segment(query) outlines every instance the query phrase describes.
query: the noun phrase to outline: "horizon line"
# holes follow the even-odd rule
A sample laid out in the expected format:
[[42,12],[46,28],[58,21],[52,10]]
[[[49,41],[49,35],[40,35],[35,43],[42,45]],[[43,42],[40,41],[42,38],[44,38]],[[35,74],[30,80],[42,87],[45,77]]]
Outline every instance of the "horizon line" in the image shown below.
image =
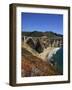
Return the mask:
[[51,31],[21,31],[24,32],[50,32],[62,35],[64,34],[60,33],[59,33]]

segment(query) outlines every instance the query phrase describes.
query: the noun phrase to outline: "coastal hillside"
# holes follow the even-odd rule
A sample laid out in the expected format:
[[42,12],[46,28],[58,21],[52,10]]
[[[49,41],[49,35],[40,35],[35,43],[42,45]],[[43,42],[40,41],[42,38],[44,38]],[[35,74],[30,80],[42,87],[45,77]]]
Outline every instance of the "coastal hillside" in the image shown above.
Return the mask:
[[21,49],[22,53],[21,56],[22,54],[21,69],[21,76],[24,77],[39,76],[45,76],[58,75],[62,75],[63,73],[63,55],[62,57],[63,52],[61,51],[64,49],[60,50],[63,46],[63,35],[52,32],[42,32],[34,31],[32,32],[22,32],[22,38]]
[[38,76],[43,76],[54,75],[58,75],[59,74],[57,70],[55,70],[57,69],[53,67],[48,63],[43,61],[42,59],[35,56],[27,50],[24,48],[22,48],[22,68],[21,66],[22,70],[21,68],[22,72],[22,75],[21,73],[22,77]]
[[51,31],[45,32],[34,31],[32,32],[22,32],[22,36],[27,36],[34,37],[38,37],[47,36],[49,38],[54,38],[63,37],[63,35],[52,32]]

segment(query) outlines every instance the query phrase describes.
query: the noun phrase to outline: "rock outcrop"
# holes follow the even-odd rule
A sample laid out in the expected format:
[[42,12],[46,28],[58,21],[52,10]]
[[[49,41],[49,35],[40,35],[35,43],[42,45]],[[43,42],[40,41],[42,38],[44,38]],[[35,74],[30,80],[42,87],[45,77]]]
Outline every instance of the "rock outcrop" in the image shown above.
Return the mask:
[[[63,51],[62,53],[59,49],[60,48],[63,46],[63,37],[62,35],[58,35],[54,33],[50,32],[49,33],[47,32],[48,33],[44,32],[46,33],[40,32],[27,32],[29,33],[25,32],[27,33],[23,33],[22,38],[22,58],[21,73],[22,77],[38,76],[42,76],[55,75],[62,75],[63,73],[63,58],[61,59],[59,58],[64,56],[61,55],[63,55]],[[58,49],[56,49],[57,47]],[[57,56],[59,57],[56,57]]]
[[[48,47],[62,47],[63,45],[63,38],[53,38],[49,39],[49,38],[45,36],[39,37],[31,37],[24,36],[24,41],[23,39],[22,42],[23,43],[27,43],[30,47],[34,49],[40,53],[45,49]],[[26,37],[26,40],[25,38]]]
[[21,76],[24,77],[38,76],[46,76],[55,75],[59,75],[60,73],[55,69],[57,68],[55,68],[48,63],[43,61],[42,59],[35,56],[28,51],[24,48],[22,48],[23,50],[22,51],[24,52],[22,58],[21,72]]

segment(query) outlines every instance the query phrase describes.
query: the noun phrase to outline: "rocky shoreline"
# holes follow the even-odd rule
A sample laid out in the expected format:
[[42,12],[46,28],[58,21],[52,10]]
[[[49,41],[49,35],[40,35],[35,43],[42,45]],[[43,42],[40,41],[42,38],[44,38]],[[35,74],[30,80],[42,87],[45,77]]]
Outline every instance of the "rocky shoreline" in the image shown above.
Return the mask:
[[[30,32],[28,33],[21,33],[23,34],[22,37],[22,44],[21,46],[22,50],[21,48],[22,54],[22,60],[21,69],[21,73],[22,77],[37,76],[42,76],[57,75],[61,75],[63,74],[62,70],[63,68],[60,69],[59,63],[60,63],[64,60],[60,59],[62,60],[59,60],[60,54],[59,56],[58,54],[55,56],[56,52],[58,53],[58,49],[62,47],[63,47],[63,36],[55,33],[49,32],[44,33],[46,32]],[[57,55],[58,55],[59,57],[57,59]],[[58,62],[57,60],[58,59]]]

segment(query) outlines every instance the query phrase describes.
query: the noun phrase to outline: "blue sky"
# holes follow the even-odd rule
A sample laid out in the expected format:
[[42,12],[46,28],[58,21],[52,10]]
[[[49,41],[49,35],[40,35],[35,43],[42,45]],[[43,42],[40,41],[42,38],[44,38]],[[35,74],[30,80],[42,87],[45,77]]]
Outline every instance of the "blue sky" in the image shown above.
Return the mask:
[[21,17],[21,24],[22,26],[21,27],[22,31],[26,32],[39,31],[43,32],[50,31],[61,34],[63,34],[63,15],[59,14],[46,14],[32,13],[26,13],[22,12]]

